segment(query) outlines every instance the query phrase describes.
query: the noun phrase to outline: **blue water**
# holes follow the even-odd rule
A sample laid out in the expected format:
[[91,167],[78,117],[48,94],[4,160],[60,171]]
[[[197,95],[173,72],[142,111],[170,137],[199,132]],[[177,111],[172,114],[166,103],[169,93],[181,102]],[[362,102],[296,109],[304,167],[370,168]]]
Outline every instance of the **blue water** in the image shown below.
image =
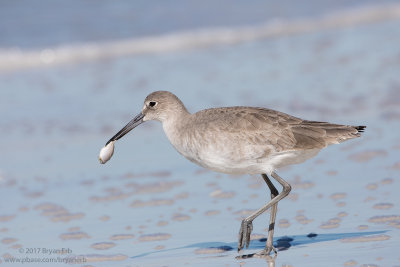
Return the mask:
[[[400,63],[400,20],[384,20],[343,28],[326,29],[253,41],[173,52],[111,58],[80,63],[10,71],[0,73],[0,194],[0,260],[10,257],[28,257],[50,258],[46,254],[27,255],[24,249],[38,247],[57,249],[68,248],[73,252],[63,256],[80,256],[92,261],[86,264],[98,266],[236,266],[245,261],[247,267],[265,265],[268,260],[252,258],[237,260],[236,242],[241,216],[246,210],[258,208],[269,199],[266,188],[259,176],[232,176],[206,171],[183,158],[171,147],[158,122],[146,122],[117,142],[114,157],[105,165],[100,165],[97,159],[98,152],[108,139],[141,110],[145,96],[155,90],[170,90],[180,97],[191,112],[215,106],[249,105],[273,108],[307,119],[368,126],[362,138],[326,148],[315,159],[278,172],[294,186],[291,195],[279,204],[275,243],[281,249],[275,261],[276,266],[341,266],[353,260],[358,265],[395,266],[399,264],[398,250],[400,216],[399,199],[400,143]],[[265,21],[256,5],[279,11],[286,17],[306,16],[361,5],[359,1],[323,1],[328,4],[303,5],[282,1],[274,6],[267,2],[254,2],[253,6],[238,1],[228,7],[250,15],[250,10],[257,10],[254,15],[222,16],[225,6],[205,5],[202,9],[195,3],[165,6],[141,2],[137,20],[142,21],[131,28],[121,19],[110,19],[116,16],[131,20],[127,1],[114,6],[101,1],[89,11],[80,7],[93,4],[87,1],[55,4],[40,2],[44,11],[57,9],[60,13],[45,12],[31,25],[34,19],[27,15],[18,20],[9,13],[0,16],[0,20],[6,20],[7,34],[0,37],[2,47],[16,46],[26,49],[45,47],[72,42],[100,41],[202,27],[249,25]],[[254,221],[255,238],[244,254],[251,254],[262,249],[268,220],[267,213]],[[33,12],[27,3],[1,2],[0,11]],[[183,9],[188,22],[178,16],[170,16],[170,24],[164,23],[171,9]],[[143,22],[149,9],[155,9],[161,14],[148,24]],[[107,22],[88,16],[92,13],[98,16],[107,12],[109,28],[103,26]],[[111,241],[113,247],[99,251],[94,244]],[[132,238],[124,240],[110,239],[115,234],[131,234]],[[81,234],[81,239],[62,239],[75,233]],[[82,33],[91,32],[94,26],[100,34],[87,35]],[[332,196],[339,193],[346,193],[339,200]],[[149,242],[148,235],[162,239]],[[33,34],[34,26],[45,30]],[[34,262],[23,266],[44,266]],[[155,200],[165,200],[164,205],[156,204]],[[210,17],[203,17],[213,7]],[[387,216],[377,221],[373,216]],[[269,11],[268,20],[276,14]],[[148,203],[138,207],[132,203]],[[279,223],[285,218],[290,224]],[[75,22],[81,27],[72,27]],[[316,237],[307,237],[314,232]]]
[[[356,0],[319,0],[305,1],[282,0],[278,2],[271,0],[255,0],[251,1],[235,0],[224,0],[216,2],[209,0],[199,2],[195,0],[185,1],[180,0],[166,1],[159,0],[151,1],[137,0],[133,1],[125,0],[120,1],[94,0],[85,1],[75,0],[66,1],[58,0],[43,0],[36,2],[27,0],[17,1],[7,0],[0,2],[0,48],[9,48],[13,47],[26,49],[50,47],[66,44],[87,42],[106,41],[143,36],[156,35],[179,31],[187,31],[204,28],[244,26],[264,23],[273,19],[288,19],[317,16],[322,14],[378,3],[373,0],[360,1]],[[396,3],[396,0],[381,0],[378,4]]]

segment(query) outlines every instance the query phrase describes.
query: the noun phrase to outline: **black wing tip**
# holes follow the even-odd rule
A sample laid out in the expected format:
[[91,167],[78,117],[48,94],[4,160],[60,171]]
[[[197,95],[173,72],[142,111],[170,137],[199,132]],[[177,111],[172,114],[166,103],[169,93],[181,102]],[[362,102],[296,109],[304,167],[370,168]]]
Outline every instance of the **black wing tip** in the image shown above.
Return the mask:
[[355,126],[354,128],[359,132],[364,132],[364,129],[367,127],[365,126]]

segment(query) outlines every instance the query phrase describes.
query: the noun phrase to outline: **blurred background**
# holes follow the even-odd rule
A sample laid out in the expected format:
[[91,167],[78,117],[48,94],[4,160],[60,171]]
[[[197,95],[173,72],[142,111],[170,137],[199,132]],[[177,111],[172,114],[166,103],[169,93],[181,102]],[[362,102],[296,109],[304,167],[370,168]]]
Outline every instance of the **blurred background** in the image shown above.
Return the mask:
[[[96,1],[0,1],[0,231],[0,264],[8,264],[6,260],[28,257],[26,248],[39,247],[55,249],[69,248],[72,252],[59,256],[94,266],[180,266],[185,265],[236,266],[236,238],[241,219],[267,201],[269,197],[260,176],[229,176],[206,171],[182,158],[169,144],[158,122],[145,123],[117,142],[114,157],[104,166],[97,161],[98,152],[105,142],[141,110],[144,98],[154,90],[168,90],[180,97],[191,113],[209,107],[243,105],[273,108],[305,119],[368,126],[362,138],[329,148],[308,162],[279,172],[295,187],[290,197],[280,204],[275,242],[282,251],[276,260],[276,264],[320,266],[328,261],[335,265],[355,266],[366,264],[393,266],[400,264],[400,259],[394,252],[400,239],[399,181],[400,157],[400,6],[398,1],[349,0],[275,1]],[[254,239],[249,252],[262,249],[267,219],[266,215],[254,223]],[[265,264],[265,260],[253,259],[244,262],[251,266]],[[318,234],[314,239],[306,238],[310,232]],[[50,258],[45,254],[39,253],[38,258]],[[42,266],[31,262],[29,266]]]

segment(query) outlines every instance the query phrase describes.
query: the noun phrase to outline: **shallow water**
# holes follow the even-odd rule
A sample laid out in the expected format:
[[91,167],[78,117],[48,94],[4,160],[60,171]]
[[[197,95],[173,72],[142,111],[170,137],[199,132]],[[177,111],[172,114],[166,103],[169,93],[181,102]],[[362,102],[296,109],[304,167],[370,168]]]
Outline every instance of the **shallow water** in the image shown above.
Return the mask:
[[[359,266],[365,264],[380,266],[399,266],[400,258],[396,253],[400,239],[399,179],[400,163],[400,75],[400,20],[384,20],[350,27],[320,30],[299,34],[191,50],[112,58],[105,60],[4,73],[0,74],[0,112],[4,115],[0,123],[1,150],[0,181],[0,261],[7,267],[6,259],[38,258],[42,260],[60,257],[91,266],[258,266],[274,262],[276,266]],[[240,105],[262,106],[280,110],[307,119],[369,126],[361,138],[324,149],[315,159],[277,172],[292,184],[293,190],[288,198],[280,202],[274,241],[279,253],[275,260],[254,258],[237,259],[237,235],[241,219],[270,199],[266,187],[259,176],[231,176],[207,171],[189,162],[173,150],[157,122],[147,122],[116,143],[114,156],[106,165],[99,165],[97,153],[109,138],[141,110],[144,97],[153,90],[170,90],[177,94],[192,112],[208,107]],[[243,255],[260,251],[265,244],[268,213],[254,220],[253,241]],[[24,263],[25,266],[42,266],[43,263]]]
[[[338,1],[334,0],[310,0],[306,3],[290,0],[282,0],[278,3],[273,0],[254,0],[250,2],[238,0],[221,0],[217,3],[211,0],[204,0],[200,3],[194,0],[188,1],[173,0],[167,1],[137,1],[121,0],[117,2],[110,2],[106,0],[88,1],[71,0],[67,2],[50,0],[43,0],[34,4],[28,0],[20,1],[1,1],[0,6],[0,48],[20,48],[24,49],[45,48],[71,43],[102,42],[144,36],[152,36],[179,31],[188,31],[207,28],[245,26],[263,23],[270,20],[308,17],[317,16],[321,14],[376,4],[375,0],[365,0],[361,2],[357,0]],[[396,0],[380,0],[378,4],[387,4],[396,3]]]

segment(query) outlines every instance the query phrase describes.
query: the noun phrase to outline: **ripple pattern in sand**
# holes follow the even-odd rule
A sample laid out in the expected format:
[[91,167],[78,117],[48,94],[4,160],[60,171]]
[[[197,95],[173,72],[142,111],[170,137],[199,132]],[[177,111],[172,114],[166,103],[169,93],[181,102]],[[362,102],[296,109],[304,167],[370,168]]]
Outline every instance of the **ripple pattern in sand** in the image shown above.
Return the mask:
[[385,223],[397,221],[400,221],[400,216],[398,215],[384,215],[380,216],[375,216],[371,217],[368,221],[374,223]]
[[394,205],[391,203],[378,203],[374,205],[373,208],[376,209],[381,210],[385,210],[393,208]]
[[204,248],[200,248],[195,250],[194,253],[197,254],[201,255],[214,254],[218,254],[223,253],[229,251],[231,251],[233,248],[229,246],[220,246],[222,247]]
[[298,223],[305,225],[312,222],[313,220],[314,219],[310,219],[305,216],[306,215],[300,214],[296,216],[295,219]]
[[289,220],[285,219],[280,219],[278,223],[278,227],[282,228],[286,228],[290,227],[291,224],[290,224]]
[[174,188],[180,186],[184,184],[183,181],[171,181],[169,182],[163,181],[160,182],[150,183],[138,185],[134,185],[135,190],[135,194],[149,194],[160,193],[169,191]]
[[15,238],[10,238],[10,237],[8,238],[3,238],[1,241],[1,243],[9,245],[8,244],[16,243],[15,242],[19,240]]
[[158,241],[166,240],[170,238],[171,238],[171,234],[165,233],[156,233],[152,234],[148,234],[142,235],[139,237],[139,241],[141,242]]
[[14,219],[16,215],[0,215],[0,222],[6,222],[10,221]]
[[390,236],[382,234],[382,235],[364,236],[354,237],[341,239],[340,241],[346,243],[357,243],[372,242],[389,240],[390,238]]
[[212,216],[219,215],[221,212],[218,210],[209,210],[205,212],[204,215],[207,216]]
[[331,219],[330,219],[326,222],[322,223],[319,227],[322,229],[329,229],[338,228],[340,226],[341,218],[336,217]]
[[83,232],[67,232],[69,233],[64,233],[60,235],[60,238],[64,240],[75,240],[79,239],[90,238],[90,237],[87,233]]
[[189,220],[192,218],[188,215],[180,213],[177,213],[173,215],[172,218],[173,221],[184,221]]
[[174,204],[174,200],[172,199],[151,199],[153,200],[145,201],[137,200],[130,204],[132,205],[129,206],[137,208],[138,207],[150,207],[168,205],[172,205]]
[[338,200],[343,199],[347,197],[347,193],[339,192],[341,193],[335,193],[330,196],[330,198],[334,200]]
[[135,236],[132,234],[114,234],[116,235],[112,235],[110,238],[110,240],[120,240],[133,239]]
[[95,243],[90,246],[93,248],[99,250],[106,250],[114,247],[117,245],[113,242],[98,242],[100,243]]
[[41,211],[41,215],[48,217],[54,222],[68,222],[72,220],[82,219],[85,215],[84,213],[72,213],[67,210],[67,209],[60,205],[52,203],[43,203],[38,205],[33,209]]
[[353,154],[349,156],[349,159],[357,162],[362,163],[368,162],[373,159],[377,157],[382,157],[387,155],[388,153],[384,150],[368,150],[359,153]]
[[236,194],[236,192],[232,191],[223,191],[219,189],[217,189],[209,194],[210,196],[211,197],[219,199],[224,199],[233,198]]

